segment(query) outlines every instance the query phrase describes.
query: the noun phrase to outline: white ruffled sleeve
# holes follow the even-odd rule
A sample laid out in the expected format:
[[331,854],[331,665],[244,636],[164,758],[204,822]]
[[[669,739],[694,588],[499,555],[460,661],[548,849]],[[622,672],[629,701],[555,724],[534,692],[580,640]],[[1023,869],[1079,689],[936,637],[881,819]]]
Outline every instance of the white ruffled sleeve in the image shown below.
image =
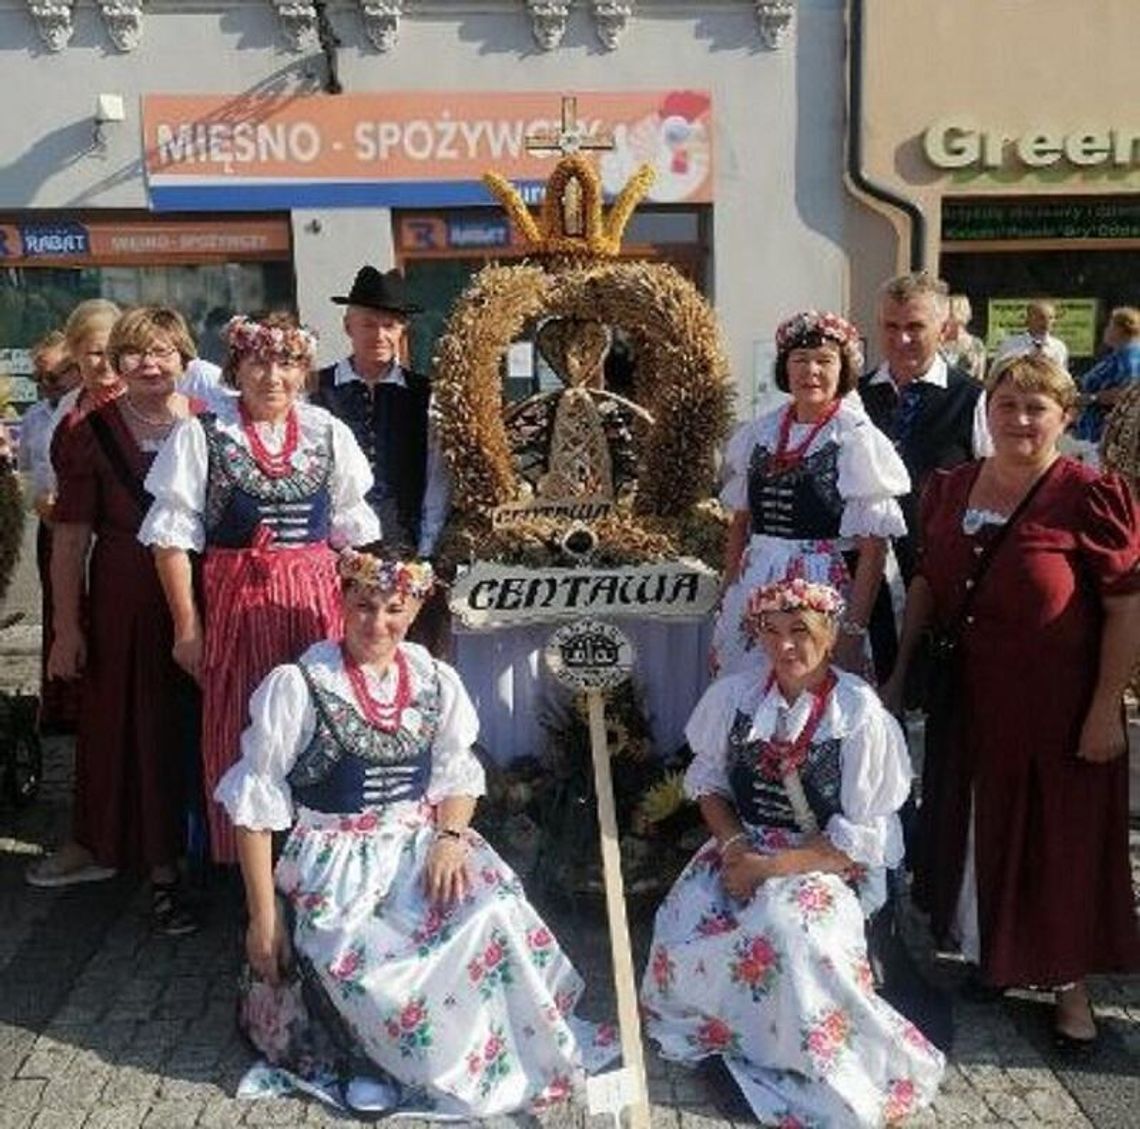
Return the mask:
[[838,489],[845,502],[840,527],[840,537],[900,537],[906,534],[906,525],[897,499],[911,492],[911,482],[902,460],[888,438],[865,415],[860,405],[857,412],[853,403],[847,412],[838,461]]
[[241,736],[241,757],[224,775],[214,791],[214,799],[224,806],[233,825],[254,830],[285,830],[292,826],[294,813],[290,789],[286,779],[300,752],[312,739],[316,721],[307,686],[298,665],[277,666],[261,683],[250,699],[250,723]]
[[332,506],[332,526],[330,542],[335,548],[364,545],[381,539],[381,530],[378,518],[365,499],[373,484],[372,471],[366,458],[350,429],[339,419],[331,416],[333,463],[330,485]]
[[912,772],[903,734],[896,720],[879,704],[870,700],[874,692],[866,688],[866,712],[852,730],[842,738],[840,800],[843,812],[829,818],[824,832],[832,844],[856,862],[871,868],[898,866],[904,855],[902,831],[897,812],[909,794]]
[[738,674],[715,680],[704,693],[686,724],[685,735],[694,756],[685,774],[684,787],[687,796],[694,801],[705,795],[715,794],[731,798],[732,791],[727,774],[727,739],[736,711]]
[[204,429],[198,419],[190,418],[177,424],[158,452],[143,485],[154,500],[139,529],[138,539],[144,545],[201,552],[205,544],[204,514],[209,465],[208,451]]
[[452,795],[481,796],[486,792],[485,773],[472,748],[478,735],[479,725],[477,714],[457,672],[450,665],[437,663],[441,685],[441,713],[439,727],[432,747],[432,764],[427,793],[429,802],[435,804]]
[[724,468],[725,480],[719,497],[724,506],[731,511],[749,510],[748,495],[748,470],[751,457],[758,435],[756,421],[749,421],[738,428],[730,440],[725,451]]

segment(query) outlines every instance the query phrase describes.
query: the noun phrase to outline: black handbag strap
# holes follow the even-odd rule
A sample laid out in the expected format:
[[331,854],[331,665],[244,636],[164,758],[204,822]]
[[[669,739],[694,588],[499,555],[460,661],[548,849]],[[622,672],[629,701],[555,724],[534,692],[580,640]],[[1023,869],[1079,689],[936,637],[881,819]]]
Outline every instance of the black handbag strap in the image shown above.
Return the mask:
[[87,421],[99,446],[120,483],[138,505],[144,515],[150,507],[154,499],[144,488],[142,483],[130,468],[125,455],[105,419],[96,411],[87,416]]
[[[988,570],[997,551],[1005,541],[1015,525],[1022,516],[1037,493],[1051,475],[1059,460],[1055,460],[1034,482],[1004,523],[1000,525],[976,560],[975,566],[966,584],[966,593],[946,633],[952,637],[958,635],[977,596],[981,582]],[[971,482],[971,492],[981,471],[980,465]]]

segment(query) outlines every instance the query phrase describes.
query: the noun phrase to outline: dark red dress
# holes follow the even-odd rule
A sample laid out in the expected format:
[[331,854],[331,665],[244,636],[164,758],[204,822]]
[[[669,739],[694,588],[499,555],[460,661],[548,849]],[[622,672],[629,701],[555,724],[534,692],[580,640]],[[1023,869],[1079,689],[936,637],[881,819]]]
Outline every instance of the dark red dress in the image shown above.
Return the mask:
[[[182,852],[185,765],[192,762],[186,742],[196,742],[197,727],[193,684],[172,661],[173,626],[151,552],[135,538],[145,510],[141,484],[154,456],[139,450],[115,401],[101,407],[57,437],[53,455],[59,485],[55,522],[89,524],[95,537],[87,574],[87,653],[77,730],[73,838],[92,851],[99,864],[116,867],[149,867],[174,861]],[[137,490],[129,488],[98,440],[91,420],[102,419],[108,436],[121,453],[121,467],[137,481]]]
[[[994,555],[962,632],[959,703],[937,762],[928,768],[937,785],[921,813],[925,850],[916,862],[916,890],[930,912],[935,936],[944,935],[953,918],[963,871],[971,792],[975,801],[975,852],[982,975],[993,985],[1059,985],[1092,973],[1130,970],[1140,965],[1140,945],[1133,906],[1128,849],[1128,757],[1093,765],[1075,757],[1079,736],[1096,680],[1103,619],[1101,596],[1140,590],[1140,523],[1135,503],[1123,481],[1062,458]],[[934,475],[923,499],[921,573],[932,587],[937,621],[952,622],[981,543],[997,528],[991,525],[971,537],[963,531],[962,521],[977,463]]]

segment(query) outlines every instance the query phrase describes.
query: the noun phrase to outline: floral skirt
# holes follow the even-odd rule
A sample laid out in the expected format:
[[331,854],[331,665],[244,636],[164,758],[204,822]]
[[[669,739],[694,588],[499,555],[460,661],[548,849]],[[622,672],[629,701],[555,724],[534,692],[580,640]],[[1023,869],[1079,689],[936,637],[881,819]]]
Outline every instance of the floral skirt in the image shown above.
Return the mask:
[[425,863],[434,835],[429,808],[406,803],[349,817],[301,810],[276,867],[276,886],[289,903],[295,963],[308,991],[302,1005],[286,993],[258,992],[247,976],[241,1016],[246,1033],[275,1069],[265,1082],[279,1092],[281,1079],[339,1101],[352,1074],[386,1082],[401,1107],[450,1116],[482,1117],[538,1107],[571,1095],[586,1076],[618,1053],[613,1027],[588,1024],[572,1015],[584,987],[580,977],[526,897],[516,876],[484,840],[473,834],[468,860],[472,885],[465,899],[449,908],[435,909],[422,893]]
[[712,666],[715,674],[721,676],[749,669],[758,669],[766,662],[760,644],[745,630],[745,615],[749,597],[755,589],[763,585],[800,576],[811,582],[830,584],[846,598],[850,591],[851,579],[843,553],[853,549],[853,543],[846,540],[796,540],[766,536],[753,536],[744,552],[738,578],[725,592],[714,625],[712,647]]
[[[764,882],[747,904],[732,899],[721,884],[718,846],[711,841],[693,857],[657,913],[648,969],[641,990],[648,1031],[665,1057],[685,1063],[720,1054],[761,1123],[810,1126],[879,1125],[902,1117],[933,1101],[944,1069],[944,1058],[916,1027],[875,994],[866,951],[863,914],[856,894],[840,877],[816,872]],[[755,848],[774,852],[794,844],[800,837],[777,831],[753,831]]]

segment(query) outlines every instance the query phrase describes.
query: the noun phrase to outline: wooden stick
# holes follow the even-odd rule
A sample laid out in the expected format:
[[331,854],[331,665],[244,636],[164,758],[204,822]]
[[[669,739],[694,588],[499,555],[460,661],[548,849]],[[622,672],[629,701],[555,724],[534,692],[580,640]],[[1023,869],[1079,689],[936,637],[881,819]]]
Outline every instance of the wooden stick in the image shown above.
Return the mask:
[[649,1129],[650,1117],[633,962],[626,913],[617,824],[609,756],[606,740],[603,693],[597,689],[589,689],[587,694],[591,748],[596,788],[605,891],[624,1068],[629,1071],[635,1096],[630,1107],[630,1129]]

